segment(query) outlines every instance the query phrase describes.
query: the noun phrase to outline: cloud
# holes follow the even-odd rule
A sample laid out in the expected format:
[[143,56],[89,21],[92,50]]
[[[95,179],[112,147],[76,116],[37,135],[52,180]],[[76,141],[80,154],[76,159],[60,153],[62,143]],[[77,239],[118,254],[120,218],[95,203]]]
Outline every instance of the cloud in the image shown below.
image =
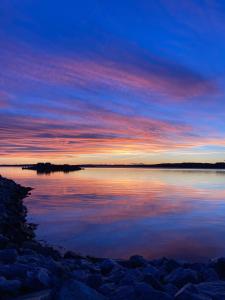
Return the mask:
[[2,61],[2,75],[0,72],[0,81],[14,89],[24,87],[29,89],[29,85],[39,85],[63,87],[88,91],[94,93],[98,93],[102,91],[110,91],[114,93],[135,93],[143,96],[148,97],[154,93],[175,98],[185,98],[218,93],[218,87],[216,82],[193,70],[185,66],[169,60],[138,49],[133,49],[122,52],[114,49],[108,54],[100,55],[96,53],[91,53],[84,55],[80,52],[73,55],[57,55],[54,53],[34,50],[25,44],[22,45],[18,43],[16,46],[8,45],[1,52],[0,61]]

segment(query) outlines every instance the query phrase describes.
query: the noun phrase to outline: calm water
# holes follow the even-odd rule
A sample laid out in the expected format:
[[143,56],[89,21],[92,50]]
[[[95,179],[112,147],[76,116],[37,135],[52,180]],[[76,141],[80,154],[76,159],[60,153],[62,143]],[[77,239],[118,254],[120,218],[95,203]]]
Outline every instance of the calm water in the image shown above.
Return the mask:
[[150,258],[165,256],[169,257],[182,258],[194,260],[217,256],[225,255],[225,172],[219,171],[189,170],[108,169],[88,169],[77,172],[72,172],[68,174],[56,173],[49,175],[37,175],[34,171],[24,170],[17,168],[0,168],[0,174],[13,179],[24,185],[33,187],[32,195],[25,200],[29,213],[28,220],[38,224],[37,237],[54,244],[86,254],[98,256],[125,257],[138,253]]

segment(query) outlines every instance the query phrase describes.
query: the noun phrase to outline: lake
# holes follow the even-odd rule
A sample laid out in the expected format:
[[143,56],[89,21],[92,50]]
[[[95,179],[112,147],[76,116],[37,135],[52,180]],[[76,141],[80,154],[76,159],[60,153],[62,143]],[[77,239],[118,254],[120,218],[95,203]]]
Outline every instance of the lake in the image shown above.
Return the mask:
[[28,221],[39,224],[37,232],[37,238],[59,246],[85,254],[101,257],[126,258],[134,254],[141,254],[148,258],[155,258],[164,256],[181,259],[194,260],[205,260],[210,257],[225,256],[225,172],[220,170],[175,170],[153,169],[87,169],[80,171],[68,173],[54,173],[50,175],[37,175],[35,171],[21,169],[14,167],[6,168],[0,167],[0,174],[23,185],[33,187],[32,195],[24,200],[28,210]]

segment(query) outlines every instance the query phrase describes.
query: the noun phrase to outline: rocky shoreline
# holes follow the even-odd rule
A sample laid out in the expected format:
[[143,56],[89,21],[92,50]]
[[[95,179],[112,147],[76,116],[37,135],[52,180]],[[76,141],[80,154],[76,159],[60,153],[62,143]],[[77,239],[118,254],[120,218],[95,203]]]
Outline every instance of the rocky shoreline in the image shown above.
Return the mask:
[[52,247],[44,245],[35,240],[35,224],[27,224],[26,217],[27,211],[22,200],[29,195],[31,188],[25,188],[8,179],[0,177],[0,299],[41,300],[49,300],[53,299],[60,300],[166,300],[214,300],[225,299],[225,257],[212,260],[207,263],[193,263],[164,258],[152,260],[148,260],[140,256],[136,255],[127,260],[122,260],[85,257],[69,251],[62,255],[61,253]]

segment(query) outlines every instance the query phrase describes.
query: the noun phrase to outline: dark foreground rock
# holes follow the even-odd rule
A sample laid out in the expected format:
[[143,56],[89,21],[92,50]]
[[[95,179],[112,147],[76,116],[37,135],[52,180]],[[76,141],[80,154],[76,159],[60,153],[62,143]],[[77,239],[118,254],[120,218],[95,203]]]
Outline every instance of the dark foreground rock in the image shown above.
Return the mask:
[[22,187],[10,180],[0,177],[0,300],[71,300],[146,300],[221,300],[225,299],[225,258],[220,258],[204,263],[181,262],[171,259],[164,258],[155,260],[148,260],[136,254],[127,260],[103,259],[83,256],[73,252],[69,251],[63,255],[51,246],[43,245],[35,240],[34,230],[35,226],[26,222],[26,209],[23,203],[23,198],[29,195],[31,189]]

